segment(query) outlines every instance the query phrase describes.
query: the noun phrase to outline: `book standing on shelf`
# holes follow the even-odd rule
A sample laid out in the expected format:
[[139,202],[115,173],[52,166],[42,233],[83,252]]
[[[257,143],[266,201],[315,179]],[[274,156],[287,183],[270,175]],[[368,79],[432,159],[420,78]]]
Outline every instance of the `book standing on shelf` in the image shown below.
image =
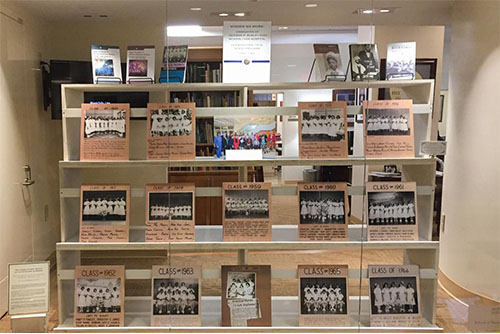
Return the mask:
[[314,327],[338,327],[336,326],[346,327],[350,326],[349,311],[348,276],[348,265],[298,265],[299,305],[299,326]]
[[124,326],[125,266],[78,266],[75,268],[74,313],[74,325],[77,327],[122,327]]
[[195,207],[194,194],[195,188],[194,184],[157,184],[146,186],[146,242],[170,242],[172,241],[195,242],[195,224],[194,220],[195,214]]
[[299,156],[301,159],[330,158],[348,158],[347,125],[347,106],[345,101],[336,101],[332,102],[298,102],[299,118]]
[[185,326],[201,326],[201,281],[202,271],[200,266],[153,266],[152,271],[152,303],[151,326],[170,326],[174,327]]
[[326,241],[335,240],[346,241],[348,238],[348,206],[347,183],[316,183],[298,183],[299,225],[299,241]]
[[115,46],[91,45],[91,52],[92,64],[93,82],[94,84],[103,83],[115,83],[122,84],[121,62],[120,57],[120,51],[119,47]]
[[411,80],[415,78],[416,54],[416,42],[404,42],[402,43],[393,43],[387,45],[386,77],[387,80],[393,80],[402,79]]
[[80,234],[79,238],[80,242],[129,242],[130,190],[130,185],[81,185],[80,208]]
[[343,69],[344,67],[341,60],[340,50],[338,44],[313,44],[313,47],[315,55],[315,63],[318,67],[320,73],[321,81],[345,81],[346,75]]
[[383,101],[372,100],[363,102],[364,143],[365,158],[385,158],[408,157],[414,157],[414,132],[413,121],[412,100],[393,100]]
[[96,161],[101,160],[129,160],[129,129],[130,111],[129,104],[82,104],[81,109],[80,142],[80,160]]
[[184,83],[186,75],[186,67],[188,55],[188,45],[172,45],[170,46],[165,46],[164,49],[162,65],[160,75],[160,83]]
[[155,46],[129,46],[127,52],[127,60],[126,79],[126,83],[139,82],[146,82],[155,83]]
[[416,182],[370,182],[366,184],[367,207],[366,210],[368,218],[368,241],[394,240],[409,241],[414,240],[418,240],[417,207]]
[[236,183],[223,183],[223,204],[222,208],[223,224],[223,241],[272,241],[271,209],[271,198],[270,194],[271,190],[271,183],[265,183],[240,182]]
[[378,57],[377,46],[376,44],[353,44],[349,45],[351,66],[351,75],[352,81],[356,81],[379,80],[379,74],[380,74]]
[[222,326],[240,327],[261,326],[272,326],[271,307],[271,266],[267,265],[240,265],[238,266],[222,266],[221,270],[222,280],[221,298],[222,318]]
[[194,160],[196,151],[195,146],[195,103],[148,103],[147,116],[148,160]]
[[370,326],[375,327],[421,327],[420,288],[419,267],[416,265],[369,265],[368,270],[370,294]]

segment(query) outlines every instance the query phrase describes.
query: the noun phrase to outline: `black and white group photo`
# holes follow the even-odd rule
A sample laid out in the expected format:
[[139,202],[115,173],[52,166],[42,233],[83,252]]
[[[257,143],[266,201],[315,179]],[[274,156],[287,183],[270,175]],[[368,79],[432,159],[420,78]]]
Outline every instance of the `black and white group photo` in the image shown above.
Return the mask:
[[149,192],[149,220],[153,221],[156,220],[193,220],[193,192]]
[[347,292],[347,278],[332,278],[328,277],[324,278],[304,278],[303,276],[300,280],[300,299],[301,315],[346,315],[348,311],[346,306]]
[[372,315],[383,314],[419,314],[417,292],[416,277],[379,277],[373,278],[370,278],[370,287]]
[[416,224],[415,201],[415,193],[411,191],[407,192],[368,192],[368,213],[369,225],[412,225]]
[[153,315],[198,315],[199,311],[199,306],[198,302],[199,298],[199,280],[195,279],[161,279],[153,279]]
[[372,136],[377,135],[381,135],[385,136],[390,135],[410,135],[410,128],[409,121],[410,117],[408,109],[367,109],[366,112],[367,117],[366,122],[366,127],[367,135]]
[[169,46],[168,48],[167,57],[164,57],[163,62],[166,63],[185,63],[187,58],[188,51],[188,47],[186,46]]
[[353,81],[374,80],[379,80],[379,68],[377,46],[374,44],[353,44],[349,46],[350,50],[351,68],[351,76]]
[[116,313],[121,312],[121,278],[105,279],[91,279],[77,278],[77,313]]
[[228,272],[227,281],[226,298],[231,299],[252,299],[256,298],[256,272]]
[[100,191],[92,190],[83,190],[82,223],[89,225],[117,225],[126,224],[126,213],[127,207],[126,198],[127,198],[125,190],[104,190]]
[[340,141],[345,140],[344,121],[344,111],[341,109],[330,109],[326,110],[302,110],[301,135],[302,142],[334,141]]
[[188,136],[192,134],[192,128],[193,122],[191,109],[155,109],[150,111],[151,115],[150,120],[150,133],[151,137],[178,136]]
[[84,117],[84,138],[125,138],[126,134],[126,110],[104,110],[92,109],[90,110],[85,110]]
[[300,224],[345,224],[345,214],[344,191],[300,191],[299,196],[300,202]]
[[268,190],[225,190],[225,219],[265,219],[269,218],[269,194]]
[[387,49],[386,72],[386,80],[399,79],[414,79],[415,75],[416,63],[416,42],[406,42],[402,43],[397,43],[389,44]]

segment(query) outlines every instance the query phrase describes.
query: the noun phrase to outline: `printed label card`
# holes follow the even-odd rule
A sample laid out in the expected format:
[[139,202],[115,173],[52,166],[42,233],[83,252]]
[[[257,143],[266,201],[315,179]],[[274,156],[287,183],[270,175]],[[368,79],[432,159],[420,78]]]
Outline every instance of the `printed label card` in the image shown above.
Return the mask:
[[94,84],[101,83],[115,83],[122,84],[122,78],[120,54],[120,50],[118,46],[91,45],[92,70],[93,74],[93,80]]
[[392,240],[405,241],[418,240],[417,209],[416,182],[369,182],[366,184],[367,198],[368,234],[368,240],[373,241]]
[[75,294],[74,317],[74,325],[77,327],[123,327],[124,323],[125,271],[125,266],[77,266],[75,269]]
[[195,200],[194,196],[195,188],[195,184],[156,184],[146,186],[146,242],[184,242],[195,241],[195,224],[194,220],[195,214]]
[[129,160],[129,104],[82,104],[80,145],[80,160],[85,161],[114,160]]
[[141,82],[147,82],[154,83],[155,79],[155,46],[129,46],[127,50],[127,62],[126,83]]
[[80,242],[129,242],[129,221],[130,185],[81,185],[80,208],[81,208],[80,221]]
[[240,182],[236,183],[223,183],[223,241],[272,241],[272,226],[270,217],[271,197],[271,183],[265,183]]
[[222,299],[222,326],[240,327],[255,326],[272,326],[271,309],[271,267],[268,265],[259,265],[257,266],[222,266]]
[[407,157],[414,157],[414,132],[413,123],[412,100],[387,100],[383,101],[372,100],[363,102],[364,143],[365,158],[384,158]]
[[339,158],[348,158],[347,125],[347,106],[345,101],[336,101],[332,102],[298,102],[299,116],[299,158],[304,159]]
[[317,241],[348,240],[348,214],[349,210],[348,206],[347,183],[298,183],[298,197],[300,214],[299,225],[299,241]]
[[151,326],[172,326],[176,327],[181,326],[201,326],[201,280],[202,272],[201,267],[197,266],[174,267],[172,266],[153,266],[152,271],[152,307]]
[[148,137],[148,160],[194,160],[196,151],[195,146],[195,103],[148,103],[147,121]]
[[348,288],[348,265],[298,265],[299,289],[299,326],[314,327],[346,327],[350,326],[350,321],[348,313],[348,303],[349,299]]
[[420,292],[419,266],[413,265],[369,265],[368,270],[370,294],[370,326],[375,327],[421,327]]

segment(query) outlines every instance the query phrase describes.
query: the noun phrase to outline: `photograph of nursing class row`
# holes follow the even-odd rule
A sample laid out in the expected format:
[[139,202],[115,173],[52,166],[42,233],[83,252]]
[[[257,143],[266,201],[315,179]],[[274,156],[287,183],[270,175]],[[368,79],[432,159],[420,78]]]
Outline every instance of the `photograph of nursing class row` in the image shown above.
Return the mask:
[[417,293],[416,277],[378,277],[376,278],[370,278],[370,298],[372,313],[372,315],[381,314],[419,314],[419,304]]
[[343,191],[300,191],[299,195],[300,207],[300,224],[346,224],[345,215],[345,202],[344,204],[345,195]]
[[192,134],[193,125],[192,110],[188,109],[154,109],[149,112],[151,113],[150,120],[150,136],[153,137],[178,136],[188,136]]
[[126,224],[126,219],[127,206],[126,199],[126,190],[83,190],[82,222],[87,225],[109,225]]
[[366,122],[366,134],[370,136],[388,136],[397,135],[399,136],[404,135],[406,136],[410,135],[409,110],[407,109],[367,109],[366,112],[367,117]]
[[342,278],[323,277],[319,278],[300,278],[300,309],[301,315],[305,315],[309,314],[316,315],[320,315],[347,314],[348,312],[346,305],[347,291],[347,278]]
[[198,303],[199,297],[199,281],[196,279],[153,279],[153,315],[197,315],[199,311],[199,307]]
[[158,220],[192,220],[194,215],[193,208],[193,192],[151,192],[149,194],[149,220],[153,221]]
[[126,110],[103,110],[91,109],[89,110],[85,110],[84,117],[84,138],[126,138]]
[[327,109],[325,110],[301,110],[302,115],[301,126],[301,140],[304,142],[309,142],[340,141],[345,140],[344,121],[344,109]]
[[121,312],[121,279],[117,278],[109,279],[90,279],[78,278],[76,286],[77,292],[77,313],[117,313]]

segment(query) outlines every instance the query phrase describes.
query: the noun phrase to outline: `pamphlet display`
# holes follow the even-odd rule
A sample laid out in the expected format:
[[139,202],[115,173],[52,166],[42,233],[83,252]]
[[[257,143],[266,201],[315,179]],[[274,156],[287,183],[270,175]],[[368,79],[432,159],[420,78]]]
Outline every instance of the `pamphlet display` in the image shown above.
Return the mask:
[[370,182],[366,184],[367,199],[368,227],[368,241],[394,240],[399,240],[403,241],[418,240],[417,207],[416,182]]
[[147,82],[154,83],[155,79],[155,46],[129,46],[127,52],[127,60],[126,79],[126,83],[141,82]]
[[348,265],[298,265],[299,289],[299,326],[314,327],[335,327],[337,326],[346,327],[350,326],[349,311],[348,276]]
[[298,197],[300,214],[299,225],[299,241],[317,241],[348,240],[347,228],[348,216],[349,211],[348,206],[347,183],[298,183]]
[[165,46],[163,56],[163,58],[159,83],[184,83],[185,81],[187,60],[188,58],[188,45],[171,45],[169,46]]
[[81,104],[81,113],[80,156],[80,160],[85,161],[114,160],[129,160],[129,123],[130,111],[129,104]]
[[421,316],[419,267],[416,265],[369,265],[368,270],[370,294],[370,326],[375,327],[420,327],[422,321]]
[[414,157],[414,132],[413,123],[412,100],[389,100],[383,101],[371,100],[369,101],[363,101],[364,144],[365,158],[385,158],[408,157]]
[[223,214],[223,241],[272,241],[272,226],[270,218],[271,196],[271,183],[265,183],[240,182],[236,183],[223,183]]
[[151,326],[170,326],[174,327],[183,326],[201,326],[201,276],[202,272],[201,267],[187,265],[182,267],[170,266],[153,266],[152,271],[152,305]]
[[318,67],[322,81],[345,81],[346,77],[346,73],[343,70],[344,67],[341,58],[339,46],[338,44],[313,44],[314,51],[315,55],[315,65]]
[[195,103],[148,103],[147,116],[148,160],[194,160],[196,151],[195,142]]
[[240,327],[253,326],[272,326],[271,309],[271,267],[268,265],[256,265],[254,266],[242,265],[240,266],[222,266],[222,287],[221,291],[222,309],[222,326]]
[[249,83],[265,83],[270,82],[271,66],[271,21],[225,21],[223,29],[223,83],[239,83],[243,81]]
[[353,44],[348,46],[350,50],[351,68],[351,75],[352,81],[379,80],[379,64],[377,48],[377,44]]
[[50,262],[18,263],[8,264],[8,282],[9,286],[8,295],[8,311],[11,316],[24,314],[47,313],[49,309],[50,283]]
[[78,266],[75,268],[74,325],[77,327],[120,327],[124,326],[125,268],[124,266]]
[[387,49],[386,76],[386,80],[393,80],[402,79],[411,80],[415,78],[416,52],[416,42],[405,42],[401,43],[396,43],[388,44]]
[[94,84],[101,83],[122,83],[122,77],[120,55],[120,50],[118,46],[91,45],[91,52],[92,64],[93,80]]
[[146,185],[146,242],[173,242],[177,241],[190,242],[195,242],[195,224],[194,220],[195,214],[195,202],[194,198],[195,184],[155,184],[155,185]]
[[80,208],[80,242],[129,242],[130,185],[81,185]]
[[299,157],[302,159],[311,159],[348,158],[347,123],[347,106],[345,101],[336,101],[332,102],[298,102],[299,116]]

